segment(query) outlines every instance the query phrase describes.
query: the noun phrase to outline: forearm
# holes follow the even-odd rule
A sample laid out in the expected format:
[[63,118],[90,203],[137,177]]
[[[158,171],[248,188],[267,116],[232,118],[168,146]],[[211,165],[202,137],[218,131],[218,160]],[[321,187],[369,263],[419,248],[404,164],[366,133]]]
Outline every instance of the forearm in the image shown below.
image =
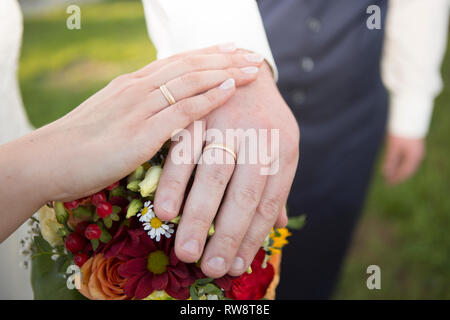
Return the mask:
[[17,228],[46,202],[45,195],[43,194],[46,176],[44,172],[42,162],[43,158],[39,152],[35,152],[32,150],[41,150],[39,132],[33,132],[19,139],[0,146],[0,216],[1,221],[0,230],[0,242],[4,240]]

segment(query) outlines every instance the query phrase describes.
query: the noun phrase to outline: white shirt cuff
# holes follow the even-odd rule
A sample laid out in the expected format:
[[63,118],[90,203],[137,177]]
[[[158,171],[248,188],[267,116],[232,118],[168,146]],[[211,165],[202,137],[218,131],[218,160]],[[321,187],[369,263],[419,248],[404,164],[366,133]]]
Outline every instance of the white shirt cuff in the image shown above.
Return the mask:
[[392,93],[390,99],[390,108],[388,124],[388,129],[389,133],[399,137],[410,138],[421,138],[425,137],[428,131],[430,123],[433,108],[434,100],[433,96],[408,94],[398,94]]
[[158,59],[178,53],[224,43],[233,42],[240,48],[261,54],[272,68],[275,80],[278,78],[278,72],[270,48],[256,1],[252,0],[198,0],[194,1],[178,0],[143,0],[149,34],[158,52]]

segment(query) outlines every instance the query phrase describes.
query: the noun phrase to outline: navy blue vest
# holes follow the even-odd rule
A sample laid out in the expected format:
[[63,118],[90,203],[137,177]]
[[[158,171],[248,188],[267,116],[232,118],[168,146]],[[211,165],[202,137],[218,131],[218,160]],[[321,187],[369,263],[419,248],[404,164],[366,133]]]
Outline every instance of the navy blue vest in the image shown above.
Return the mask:
[[[380,66],[387,2],[382,0],[259,0],[258,3],[272,51],[279,70],[279,89],[298,120],[301,132],[300,153],[300,163],[289,202],[291,212],[298,213],[314,210],[325,198],[356,210],[362,200],[376,154],[383,137],[387,111],[387,95],[380,76]],[[370,15],[365,12],[370,5],[377,5],[381,10],[382,26],[381,30],[370,30],[365,23]]]

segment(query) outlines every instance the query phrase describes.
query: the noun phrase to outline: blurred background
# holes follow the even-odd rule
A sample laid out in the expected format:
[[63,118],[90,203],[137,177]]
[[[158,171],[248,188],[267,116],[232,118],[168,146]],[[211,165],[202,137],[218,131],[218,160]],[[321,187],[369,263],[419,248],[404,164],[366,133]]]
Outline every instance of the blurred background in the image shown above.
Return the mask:
[[[450,299],[450,150],[449,146],[450,132],[450,52],[448,49],[442,70],[445,89],[436,101],[430,133],[427,139],[428,153],[418,174],[408,182],[393,188],[387,187],[382,180],[378,168],[373,182],[363,217],[356,233],[335,297],[339,299]],[[119,74],[136,70],[155,59],[155,50],[148,37],[141,0],[71,0],[20,0],[24,13],[24,34],[19,76],[24,104],[33,125],[39,127],[62,116],[105,85]],[[68,15],[65,11],[68,4],[77,4],[82,6],[81,30],[68,30],[65,26]],[[380,265],[382,274],[381,290],[368,290],[366,286],[366,267],[372,264]]]

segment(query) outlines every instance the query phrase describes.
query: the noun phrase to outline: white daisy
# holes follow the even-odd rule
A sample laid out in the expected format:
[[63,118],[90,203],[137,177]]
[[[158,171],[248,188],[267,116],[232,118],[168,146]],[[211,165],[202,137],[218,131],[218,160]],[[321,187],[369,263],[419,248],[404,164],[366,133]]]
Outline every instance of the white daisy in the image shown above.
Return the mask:
[[161,220],[156,216],[153,210],[153,206],[150,201],[144,202],[144,207],[136,217],[139,217],[139,221],[143,223],[144,228],[147,232],[151,239],[155,239],[159,242],[161,238],[161,235],[163,235],[169,239],[174,231],[174,224],[169,223]]
[[153,208],[153,203],[152,205],[151,201],[146,201],[144,204],[144,206],[137,215],[138,218],[139,216],[139,221],[144,223],[146,222],[150,222],[151,218],[150,214],[153,213],[154,215]]

